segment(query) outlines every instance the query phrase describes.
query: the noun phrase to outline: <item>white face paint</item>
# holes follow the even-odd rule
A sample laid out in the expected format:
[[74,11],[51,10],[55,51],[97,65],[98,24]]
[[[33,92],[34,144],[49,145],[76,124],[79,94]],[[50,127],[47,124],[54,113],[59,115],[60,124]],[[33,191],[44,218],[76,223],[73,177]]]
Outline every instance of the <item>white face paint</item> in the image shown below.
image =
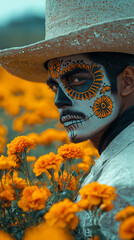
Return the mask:
[[89,58],[85,55],[74,55],[72,56],[64,57],[49,61],[48,66],[51,80],[48,81],[48,85],[54,90],[56,94],[55,98],[55,102],[57,106],[60,113],[61,121],[68,133],[70,141],[74,142],[78,142],[86,140],[91,138],[97,135],[103,130],[111,123],[115,120],[119,113],[119,105],[118,101],[117,96],[111,93],[111,85],[106,73],[104,67],[99,64],[96,64],[89,60]]

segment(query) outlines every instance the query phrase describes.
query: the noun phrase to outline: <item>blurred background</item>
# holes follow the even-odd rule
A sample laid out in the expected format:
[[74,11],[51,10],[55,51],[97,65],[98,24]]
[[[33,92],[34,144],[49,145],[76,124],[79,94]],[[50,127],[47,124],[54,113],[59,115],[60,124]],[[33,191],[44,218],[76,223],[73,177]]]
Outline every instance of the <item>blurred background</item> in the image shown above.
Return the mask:
[[44,39],[45,33],[45,0],[1,0],[0,3],[0,49],[8,48],[10,47],[21,46],[33,43]]
[[[38,144],[33,154],[37,157],[42,154],[48,153],[52,151],[56,152],[57,147],[59,146],[59,142],[66,143],[67,136],[66,132],[62,130],[59,137],[58,129],[62,127],[57,127],[59,115],[54,103],[54,95],[45,84],[34,83],[22,80],[10,74],[0,67],[0,154],[7,155],[7,144],[13,140],[17,136],[32,134],[37,140]],[[23,46],[39,41],[44,40],[45,36],[45,0],[1,0],[0,5],[0,49]]]
[[[11,142],[17,136],[27,135],[36,138],[37,142],[37,147],[32,152],[30,151],[29,155],[34,155],[36,158],[52,151],[56,153],[59,146],[69,142],[68,135],[59,121],[59,114],[57,109],[54,104],[54,94],[45,83],[37,83],[25,81],[10,74],[0,67],[0,154],[7,155],[7,144]],[[45,0],[0,0],[0,49],[23,46],[39,41],[44,40],[45,36]],[[89,141],[88,144],[88,159],[89,165],[92,156],[97,153],[91,150],[93,149]]]

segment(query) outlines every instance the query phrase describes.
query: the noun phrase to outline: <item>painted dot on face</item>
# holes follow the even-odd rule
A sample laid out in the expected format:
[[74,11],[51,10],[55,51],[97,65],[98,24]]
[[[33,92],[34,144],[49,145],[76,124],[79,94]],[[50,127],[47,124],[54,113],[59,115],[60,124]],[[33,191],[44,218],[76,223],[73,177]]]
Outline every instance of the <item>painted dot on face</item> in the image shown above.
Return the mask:
[[108,96],[103,95],[103,97],[102,95],[99,99],[98,97],[97,99],[94,103],[93,108],[92,108],[95,114],[98,118],[106,118],[108,116],[112,114],[113,104],[113,103],[110,97]]
[[61,80],[65,89],[69,96],[75,99],[82,100],[82,99],[87,100],[85,99],[90,99],[96,96],[97,93],[101,86],[103,78],[103,72],[97,64],[93,64],[89,65],[78,63],[73,63],[65,68],[64,67],[60,73],[62,75],[66,74],[74,70],[85,70],[89,72],[90,76],[89,78],[90,78],[88,82],[88,86],[86,90],[84,88],[83,92],[81,89],[80,92],[77,88],[77,90],[71,86],[70,85],[68,81],[65,78]]

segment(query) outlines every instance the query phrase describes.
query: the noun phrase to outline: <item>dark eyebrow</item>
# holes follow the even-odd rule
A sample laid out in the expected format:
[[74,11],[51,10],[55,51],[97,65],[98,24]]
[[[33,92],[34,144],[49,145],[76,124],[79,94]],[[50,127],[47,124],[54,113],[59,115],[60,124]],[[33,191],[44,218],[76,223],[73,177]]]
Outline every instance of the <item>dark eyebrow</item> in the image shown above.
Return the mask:
[[[60,75],[60,79],[63,80],[61,79],[66,79],[70,77],[72,75],[77,74],[82,72],[87,73],[89,73],[89,71],[85,69],[82,69],[78,67],[77,67],[74,69],[69,71],[62,75]],[[53,79],[51,75],[47,80],[47,85],[50,86],[52,84],[57,84],[57,83],[54,78]]]
[[65,79],[70,77],[71,75],[78,74],[82,72],[87,73],[89,73],[89,71],[85,69],[82,69],[78,67],[77,67],[74,69],[69,71],[61,76],[61,79]]

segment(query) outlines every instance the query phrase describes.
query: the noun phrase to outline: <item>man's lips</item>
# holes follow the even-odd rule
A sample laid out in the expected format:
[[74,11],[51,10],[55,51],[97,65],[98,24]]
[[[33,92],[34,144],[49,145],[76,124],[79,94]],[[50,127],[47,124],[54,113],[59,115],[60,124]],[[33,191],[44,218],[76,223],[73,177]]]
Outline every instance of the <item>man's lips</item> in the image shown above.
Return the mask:
[[83,122],[87,121],[87,120],[93,116],[94,115],[87,116],[84,114],[80,112],[76,112],[64,111],[66,112],[62,112],[60,116],[60,121],[63,125],[64,123],[64,127],[69,127],[70,125],[74,125],[76,129],[79,125],[79,124],[83,124]]
[[74,115],[65,115],[67,116],[63,116],[61,119],[61,123],[64,124],[66,122],[72,121],[75,120],[80,120],[84,118],[82,116]]
[[61,112],[60,115],[60,121],[63,125],[66,121],[67,122],[74,120],[77,120],[86,119],[86,115],[78,111],[75,111],[65,110]]
[[75,115],[77,116],[73,115],[68,115],[61,118],[61,123],[64,123],[72,120],[76,120],[83,119],[82,117]]

